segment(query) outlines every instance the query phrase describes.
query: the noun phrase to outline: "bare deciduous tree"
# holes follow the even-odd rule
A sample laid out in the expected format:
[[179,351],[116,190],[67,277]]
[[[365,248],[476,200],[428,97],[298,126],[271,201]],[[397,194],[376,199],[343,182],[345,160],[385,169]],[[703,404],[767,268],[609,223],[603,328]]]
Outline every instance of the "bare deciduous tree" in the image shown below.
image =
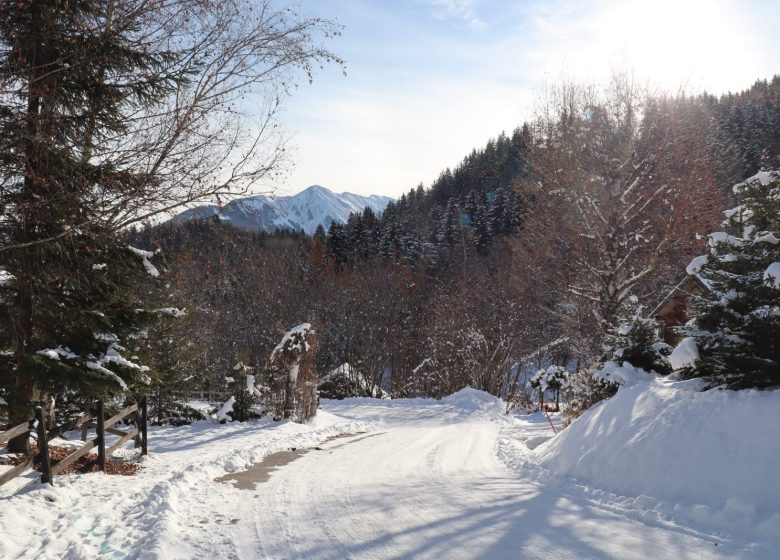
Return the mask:
[[[695,217],[704,222],[711,221],[712,214],[693,205],[696,199],[711,192],[711,184],[704,177],[708,161],[696,158],[696,152],[681,149],[682,139],[659,137],[657,127],[666,123],[648,119],[646,113],[648,95],[634,84],[629,74],[616,74],[606,92],[601,94],[594,88],[566,84],[555,91],[541,112],[535,127],[535,142],[531,155],[534,173],[523,189],[537,201],[528,217],[528,235],[520,251],[541,276],[531,284],[570,294],[570,299],[552,294],[542,298],[551,314],[560,316],[567,322],[576,322],[576,329],[582,331],[581,313],[576,309],[584,305],[590,312],[597,332],[605,333],[615,327],[620,309],[632,292],[646,290],[651,276],[673,248],[679,251],[681,245],[689,247],[694,238],[678,239],[680,221]],[[680,181],[679,167],[669,163],[682,154],[691,158]],[[597,333],[591,342],[598,343],[602,337]]]

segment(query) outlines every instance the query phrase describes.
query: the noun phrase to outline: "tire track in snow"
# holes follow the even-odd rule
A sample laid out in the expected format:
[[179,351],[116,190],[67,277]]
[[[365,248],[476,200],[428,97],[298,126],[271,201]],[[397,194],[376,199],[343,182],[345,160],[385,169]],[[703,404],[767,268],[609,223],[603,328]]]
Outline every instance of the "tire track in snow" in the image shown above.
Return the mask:
[[[414,409],[392,404],[385,405],[370,403],[372,415],[380,405],[388,407],[387,432],[379,437],[353,440],[320,452],[312,452],[277,471],[259,492],[263,495],[274,493],[284,500],[272,509],[259,509],[253,537],[259,539],[266,558],[295,558],[319,560],[428,558],[453,560],[479,558],[542,558],[549,560],[596,558],[643,559],[650,557],[719,559],[733,557],[704,538],[665,529],[598,508],[593,503],[522,478],[499,461],[496,450],[501,428],[506,424],[497,416],[488,414],[432,415],[433,403],[420,406],[419,422],[413,422]],[[284,538],[272,530],[282,509],[286,521]],[[398,406],[404,421],[393,424],[391,406]],[[245,549],[243,558],[252,558],[252,548]],[[359,408],[349,402],[352,412],[358,416]]]

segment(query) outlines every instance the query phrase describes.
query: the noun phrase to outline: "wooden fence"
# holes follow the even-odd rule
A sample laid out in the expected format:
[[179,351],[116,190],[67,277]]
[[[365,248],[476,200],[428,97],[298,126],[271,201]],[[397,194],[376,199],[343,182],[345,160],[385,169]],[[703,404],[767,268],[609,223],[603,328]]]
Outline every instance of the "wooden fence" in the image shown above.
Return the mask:
[[[6,445],[7,442],[16,437],[33,430],[34,418],[29,421],[18,425],[4,432],[0,432],[0,448]],[[24,459],[22,463],[16,466],[10,470],[5,472],[0,475],[0,486],[18,476],[32,466],[34,457],[32,455]]]
[[[95,413],[87,412],[73,420],[47,431],[47,415],[41,407],[37,408],[35,417],[4,432],[0,432],[0,448],[10,440],[25,433],[30,434],[35,426],[38,445],[38,454],[29,456],[20,464],[0,475],[0,486],[20,475],[34,464],[35,459],[40,459],[41,481],[52,484],[55,476],[96,447],[98,451],[96,460],[99,470],[105,472],[106,466],[106,457],[132,438],[136,438],[136,444],[141,447],[142,456],[148,454],[147,425],[147,400],[145,396],[141,396],[136,403],[121,410],[106,420],[103,401],[98,400],[95,404]],[[86,429],[91,426],[96,427],[96,437],[88,441],[52,466],[49,451],[49,442],[65,432],[82,428],[85,435]],[[114,429],[113,425],[133,414],[137,423],[128,431]],[[107,448],[105,439],[106,432],[120,437]],[[86,435],[81,439],[86,440]]]

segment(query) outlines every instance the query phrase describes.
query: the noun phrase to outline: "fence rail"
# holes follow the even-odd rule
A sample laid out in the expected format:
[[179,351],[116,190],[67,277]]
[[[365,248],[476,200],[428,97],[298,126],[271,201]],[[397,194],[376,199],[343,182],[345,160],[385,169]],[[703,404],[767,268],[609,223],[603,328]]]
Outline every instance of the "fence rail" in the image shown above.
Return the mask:
[[0,446],[4,446],[7,442],[16,437],[26,432],[29,432],[31,428],[31,421],[26,421],[4,432],[0,432]]
[[22,474],[24,472],[33,466],[33,457],[29,456],[21,463],[10,470],[0,475],[0,486]]
[[[52,483],[54,476],[62,473],[65,469],[97,447],[98,453],[96,460],[99,470],[105,472],[106,468],[106,457],[133,438],[136,438],[136,447],[140,446],[142,455],[148,455],[147,412],[147,396],[140,396],[139,402],[121,410],[106,420],[103,401],[98,400],[95,404],[95,413],[87,412],[75,419],[48,430],[46,413],[40,407],[36,409],[35,418],[0,433],[0,447],[5,446],[8,441],[23,434],[37,432],[38,452],[35,456],[29,456],[20,464],[0,475],[0,486],[17,477],[30,468],[36,460],[40,460],[41,482]],[[49,442],[65,432],[82,428],[83,440],[86,440],[86,430],[92,426],[96,427],[96,437],[88,441],[52,466],[49,449]],[[135,426],[127,432],[112,426],[131,415],[135,415]],[[106,449],[105,433],[120,436]]]

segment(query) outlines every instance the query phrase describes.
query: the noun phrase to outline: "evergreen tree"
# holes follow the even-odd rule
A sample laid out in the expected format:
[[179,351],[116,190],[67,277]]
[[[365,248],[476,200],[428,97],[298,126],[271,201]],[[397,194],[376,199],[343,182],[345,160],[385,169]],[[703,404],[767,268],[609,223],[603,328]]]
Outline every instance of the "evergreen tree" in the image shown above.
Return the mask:
[[456,205],[452,199],[447,204],[437,228],[437,241],[442,244],[447,245],[452,245],[459,236],[458,210]]
[[689,274],[697,274],[708,288],[705,294],[695,300],[695,320],[681,330],[687,337],[671,356],[683,377],[706,377],[713,386],[723,384],[735,389],[754,387],[763,388],[780,386],[780,171],[764,171],[732,187],[740,205],[725,212],[727,220],[723,223],[733,227],[733,233],[715,232],[707,236],[711,253],[696,258],[688,267]]
[[620,313],[619,326],[611,331],[607,337],[608,350],[605,355],[605,361],[613,361],[619,363],[628,362],[634,366],[649,372],[653,371],[660,374],[668,374],[671,370],[667,357],[671,348],[660,340],[660,326],[656,320],[651,317],[643,317],[642,308],[637,297],[632,295],[625,303]]
[[349,241],[347,237],[344,225],[333,221],[329,229],[326,240],[327,247],[330,254],[333,258],[338,269],[346,263],[350,252]]
[[473,241],[478,253],[483,254],[487,253],[492,236],[489,218],[484,205],[477,205],[472,216],[472,227]]
[[580,370],[569,375],[564,386],[566,410],[569,417],[575,418],[597,403],[607,398],[614,396],[618,388],[617,384],[597,375],[600,364],[593,367]]
[[[145,369],[123,354],[129,336],[139,328],[139,303],[133,293],[144,269],[157,276],[152,253],[129,248],[122,234],[106,223],[102,208],[148,178],[94,154],[102,153],[98,146],[127,132],[126,114],[139,112],[180,85],[183,80],[163,71],[175,61],[175,54],[150,49],[136,39],[142,13],[106,0],[83,0],[64,2],[57,0],[4,2],[0,11],[0,72],[7,89],[0,102],[1,149],[4,216],[2,266],[7,273],[3,301],[9,321],[3,328],[4,342],[11,351],[3,365],[5,381],[11,386],[11,422],[23,421],[31,415],[31,404],[65,388],[89,395],[123,392],[134,381],[145,376]],[[23,450],[27,444],[19,439],[10,446]]]
[[313,235],[315,241],[320,244],[325,244],[326,240],[326,235],[325,230],[322,224],[318,224]]
[[362,214],[358,213],[351,213],[348,217],[347,221],[344,227],[344,236],[347,243],[349,253],[358,253],[358,256],[362,256],[367,238],[365,228],[365,224],[363,223]]

